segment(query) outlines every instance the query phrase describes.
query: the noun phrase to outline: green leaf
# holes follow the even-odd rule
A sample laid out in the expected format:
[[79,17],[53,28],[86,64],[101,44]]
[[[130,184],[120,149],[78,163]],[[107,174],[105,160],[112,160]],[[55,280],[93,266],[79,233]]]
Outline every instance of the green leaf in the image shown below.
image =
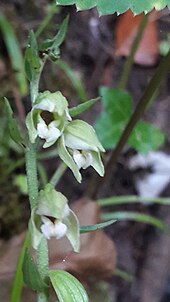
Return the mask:
[[7,98],[4,98],[4,103],[6,115],[7,117],[9,130],[11,138],[17,143],[20,144],[22,144],[22,137],[21,137],[17,122],[13,116],[13,112],[11,108],[10,104]]
[[33,259],[28,251],[29,250],[26,250],[24,259],[23,264],[23,278],[24,282],[27,286],[33,290],[40,292],[45,290],[43,289],[47,286],[45,283],[41,278],[40,273],[39,273],[37,268],[35,264]]
[[65,146],[65,144],[63,136],[61,136],[58,141],[57,147],[58,151],[58,154],[59,156],[62,160],[72,171],[75,177],[80,184],[82,179],[82,178],[77,166],[74,161],[70,154],[68,152]]
[[1,13],[0,14],[0,30],[2,31],[3,37],[9,56],[13,70],[15,74],[16,80],[18,84],[19,89],[21,96],[25,96],[28,92],[28,87],[27,82],[24,71],[24,61],[20,46],[14,31],[12,27],[5,16]]
[[119,212],[115,212],[105,213],[101,214],[101,219],[104,220],[115,219],[119,221],[120,220],[131,220],[140,222],[150,224],[162,230],[163,231],[167,231],[167,225],[160,220],[152,216],[141,213],[135,212],[129,211],[131,212],[123,211],[117,211]]
[[27,77],[30,80],[28,81],[32,81],[35,76],[40,72],[41,66],[41,59],[39,58],[38,49],[37,43],[35,35],[33,31],[30,31],[28,41],[28,43],[25,54],[25,70]]
[[59,59],[60,51],[59,47],[63,42],[65,38],[67,32],[69,17],[67,16],[63,21],[60,26],[59,29],[58,33],[56,35],[53,39],[48,39],[44,41],[40,48],[43,52],[44,51],[48,50],[47,56],[51,58],[51,60],[55,61]]
[[80,226],[80,232],[81,234],[84,233],[95,231],[99,229],[104,228],[116,222],[118,220],[111,220],[101,223],[92,225]]
[[112,0],[106,0],[108,1],[100,0],[84,0],[86,1],[80,0],[56,0],[56,4],[63,5],[68,5],[75,4],[78,10],[82,10],[89,9],[96,6],[100,15],[111,14],[115,13],[116,12],[119,14],[124,12],[128,10],[129,8],[136,14],[143,12],[147,13],[148,12],[155,8],[159,10],[163,9],[166,5],[170,8],[170,0],[144,0],[146,1],[141,0],[135,1],[137,0],[118,0],[120,1]]
[[161,130],[153,126],[148,123],[144,122],[138,122],[138,123],[135,128],[134,128],[130,137],[127,143],[137,151],[141,153],[145,154],[152,150],[155,150],[163,144],[165,139],[164,135]]
[[77,106],[70,109],[69,112],[72,117],[73,117],[80,114],[88,109],[96,103],[100,98],[98,97],[99,98],[92,99],[85,102]]
[[131,96],[127,93],[121,90],[112,88],[102,87],[100,89],[101,98],[103,106],[103,111],[100,115],[95,124],[95,128],[98,136],[104,148],[108,149],[114,147],[118,141],[123,130],[129,119],[132,112],[132,103]]
[[67,272],[59,270],[53,270],[49,271],[49,276],[55,291],[58,297],[59,301],[60,302],[88,302],[88,297],[84,288],[80,282],[73,276]]

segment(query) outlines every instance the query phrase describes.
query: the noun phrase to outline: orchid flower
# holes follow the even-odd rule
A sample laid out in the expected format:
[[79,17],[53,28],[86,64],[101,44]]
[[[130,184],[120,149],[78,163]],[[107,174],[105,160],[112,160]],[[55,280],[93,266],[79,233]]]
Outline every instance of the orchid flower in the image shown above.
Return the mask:
[[62,134],[65,126],[71,119],[68,109],[68,103],[65,97],[58,91],[54,93],[48,91],[39,94],[38,98],[37,98],[35,103],[32,108],[31,112],[29,112],[26,118],[26,125],[29,132],[29,136],[31,143],[34,143],[37,137],[45,140],[43,147],[45,148],[49,147],[55,143]]
[[72,171],[78,182],[81,182],[81,175],[79,171],[81,168],[85,169],[90,166],[91,166],[98,172],[100,176],[104,176],[104,167],[102,163],[100,153],[105,151],[103,147],[99,141],[95,132],[92,126],[81,120],[75,120],[70,122],[66,125],[62,135],[59,139],[57,147],[58,147],[58,153],[60,157],[65,163]]

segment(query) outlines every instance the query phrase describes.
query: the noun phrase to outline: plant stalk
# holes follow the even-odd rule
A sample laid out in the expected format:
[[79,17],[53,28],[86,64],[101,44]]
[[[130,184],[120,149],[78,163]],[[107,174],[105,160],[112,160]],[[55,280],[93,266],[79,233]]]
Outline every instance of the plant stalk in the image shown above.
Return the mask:
[[118,88],[121,89],[125,89],[129,76],[134,61],[134,57],[137,50],[142,37],[143,33],[148,21],[148,16],[143,13],[142,16],[140,24],[139,24],[135,38],[133,41],[130,51],[130,53],[125,62],[119,83]]

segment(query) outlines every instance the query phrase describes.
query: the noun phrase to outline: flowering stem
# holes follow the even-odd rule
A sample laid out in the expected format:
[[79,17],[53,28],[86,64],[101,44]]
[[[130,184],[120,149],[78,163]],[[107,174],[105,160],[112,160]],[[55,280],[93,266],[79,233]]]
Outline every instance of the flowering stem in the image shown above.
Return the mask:
[[[36,206],[37,208],[38,187],[37,168],[37,143],[31,144],[33,143],[30,143],[26,152],[26,171],[28,188],[28,192],[31,209],[32,211]],[[40,243],[36,252],[38,267],[39,272],[42,279],[44,280],[47,278],[48,274],[48,249],[47,244],[45,239],[43,238]],[[34,75],[34,79],[31,81],[30,85],[30,89],[31,101],[33,105],[38,95],[39,87],[39,82],[42,70],[44,66],[45,62],[45,60],[44,60],[41,65],[41,69],[38,74]],[[37,301],[38,302],[48,302],[48,289],[47,287],[44,291],[40,292],[38,292]]]
[[31,209],[35,208],[37,205],[38,187],[37,172],[37,168],[36,149],[36,144],[31,144],[31,142],[28,149],[26,152],[26,172],[27,176],[28,192]]

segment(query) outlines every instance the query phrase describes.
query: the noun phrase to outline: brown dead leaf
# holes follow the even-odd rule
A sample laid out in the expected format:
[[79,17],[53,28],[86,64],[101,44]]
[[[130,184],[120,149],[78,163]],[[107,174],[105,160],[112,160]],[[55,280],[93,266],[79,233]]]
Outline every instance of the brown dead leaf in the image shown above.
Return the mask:
[[[148,22],[145,29],[137,51],[135,55],[134,62],[138,64],[147,66],[151,66],[155,64],[157,60],[159,52],[159,47],[157,29],[156,19],[157,13],[156,11],[152,11],[149,15]],[[118,17],[118,20],[115,32],[116,39],[115,56],[128,56],[130,52],[132,43],[134,39],[139,25],[141,20],[142,15],[138,15],[134,17],[134,16],[130,10]]]
[[[68,271],[74,274],[80,279],[84,281],[95,280],[106,278],[112,276],[115,268],[116,262],[116,252],[114,244],[112,240],[105,234],[103,230],[97,230],[97,231],[84,234],[81,235],[81,246],[80,253],[71,252],[71,248],[66,240],[62,241],[56,247],[56,241],[50,241],[50,265],[52,269],[63,269]],[[74,203],[72,207],[73,210],[77,215],[81,225],[86,225],[95,224],[99,222],[99,213],[100,215],[99,206],[95,202],[87,198],[83,198]]]

